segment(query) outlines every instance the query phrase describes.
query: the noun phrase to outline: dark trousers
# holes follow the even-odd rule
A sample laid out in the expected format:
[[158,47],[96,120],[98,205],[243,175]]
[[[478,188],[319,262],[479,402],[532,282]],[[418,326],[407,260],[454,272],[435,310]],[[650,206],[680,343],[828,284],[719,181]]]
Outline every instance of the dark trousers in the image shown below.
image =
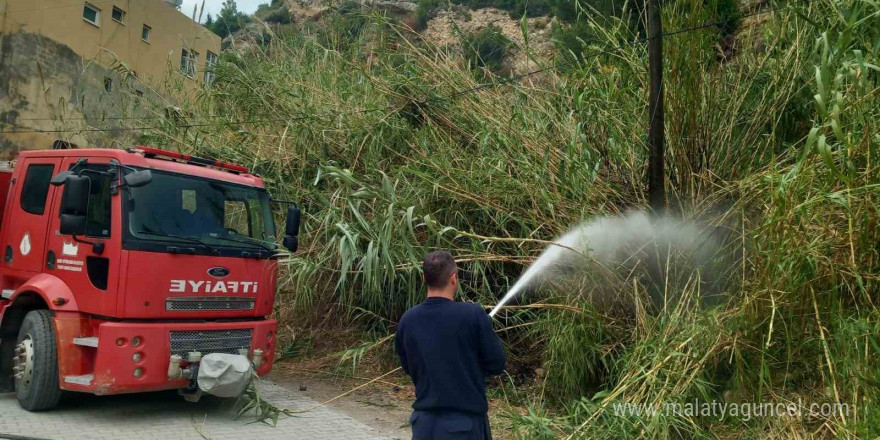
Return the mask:
[[480,414],[450,411],[421,411],[415,410],[409,420],[413,432],[412,440],[443,440],[447,439],[478,440],[491,440],[491,436],[487,413]]

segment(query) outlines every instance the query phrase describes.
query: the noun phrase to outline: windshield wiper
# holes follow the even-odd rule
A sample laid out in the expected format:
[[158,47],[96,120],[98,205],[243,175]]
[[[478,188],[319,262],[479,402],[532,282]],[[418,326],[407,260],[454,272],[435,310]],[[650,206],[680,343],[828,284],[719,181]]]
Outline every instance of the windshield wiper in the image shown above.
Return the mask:
[[188,242],[194,243],[204,247],[214,254],[218,253],[217,249],[213,247],[205,242],[196,238],[174,235],[161,232],[154,232],[143,230],[137,232],[137,234],[141,234],[162,237],[166,237]]
[[212,234],[212,238],[231,241],[234,242],[246,244],[259,247],[265,250],[271,254],[275,251],[267,246],[257,241],[253,241],[244,239],[238,239],[227,236],[218,236],[214,237]]

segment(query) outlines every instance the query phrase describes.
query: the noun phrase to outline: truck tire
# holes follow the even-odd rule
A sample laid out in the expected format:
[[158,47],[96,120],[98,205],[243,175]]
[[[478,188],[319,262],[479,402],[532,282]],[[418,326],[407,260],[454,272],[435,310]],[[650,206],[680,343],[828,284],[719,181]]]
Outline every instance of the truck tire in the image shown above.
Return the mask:
[[18,335],[14,361],[19,371],[16,371],[15,388],[18,402],[23,409],[30,411],[37,411],[51,409],[58,404],[62,395],[62,391],[59,386],[57,346],[52,314],[47,310],[36,310],[28,312],[24,319]]

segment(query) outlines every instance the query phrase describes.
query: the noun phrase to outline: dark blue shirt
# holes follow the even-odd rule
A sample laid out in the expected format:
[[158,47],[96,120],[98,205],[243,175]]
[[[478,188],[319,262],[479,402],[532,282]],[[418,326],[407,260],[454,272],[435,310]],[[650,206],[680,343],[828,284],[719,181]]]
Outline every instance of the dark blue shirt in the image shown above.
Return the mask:
[[500,340],[492,330],[491,320],[480,306],[475,304],[454,302],[445,298],[431,297],[422,303],[408,310],[401,319],[396,333],[395,346],[404,370],[413,380],[416,390],[416,399],[412,409],[423,411],[449,410],[476,413],[487,413],[488,407],[485,392],[485,377],[502,373],[505,367],[505,356]]

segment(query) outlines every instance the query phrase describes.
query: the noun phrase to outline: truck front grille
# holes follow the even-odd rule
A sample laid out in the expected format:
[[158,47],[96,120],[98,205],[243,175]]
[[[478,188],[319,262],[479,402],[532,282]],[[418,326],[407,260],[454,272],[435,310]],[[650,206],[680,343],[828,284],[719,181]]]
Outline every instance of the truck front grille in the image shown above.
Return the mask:
[[232,311],[253,310],[255,305],[255,299],[247,297],[180,297],[166,299],[166,311],[223,311],[227,310]]
[[185,355],[187,353],[195,351],[201,352],[203,355],[211,353],[224,353],[237,354],[240,348],[250,349],[252,333],[252,329],[235,329],[231,330],[211,330],[189,331],[170,331],[170,340],[171,354]]

